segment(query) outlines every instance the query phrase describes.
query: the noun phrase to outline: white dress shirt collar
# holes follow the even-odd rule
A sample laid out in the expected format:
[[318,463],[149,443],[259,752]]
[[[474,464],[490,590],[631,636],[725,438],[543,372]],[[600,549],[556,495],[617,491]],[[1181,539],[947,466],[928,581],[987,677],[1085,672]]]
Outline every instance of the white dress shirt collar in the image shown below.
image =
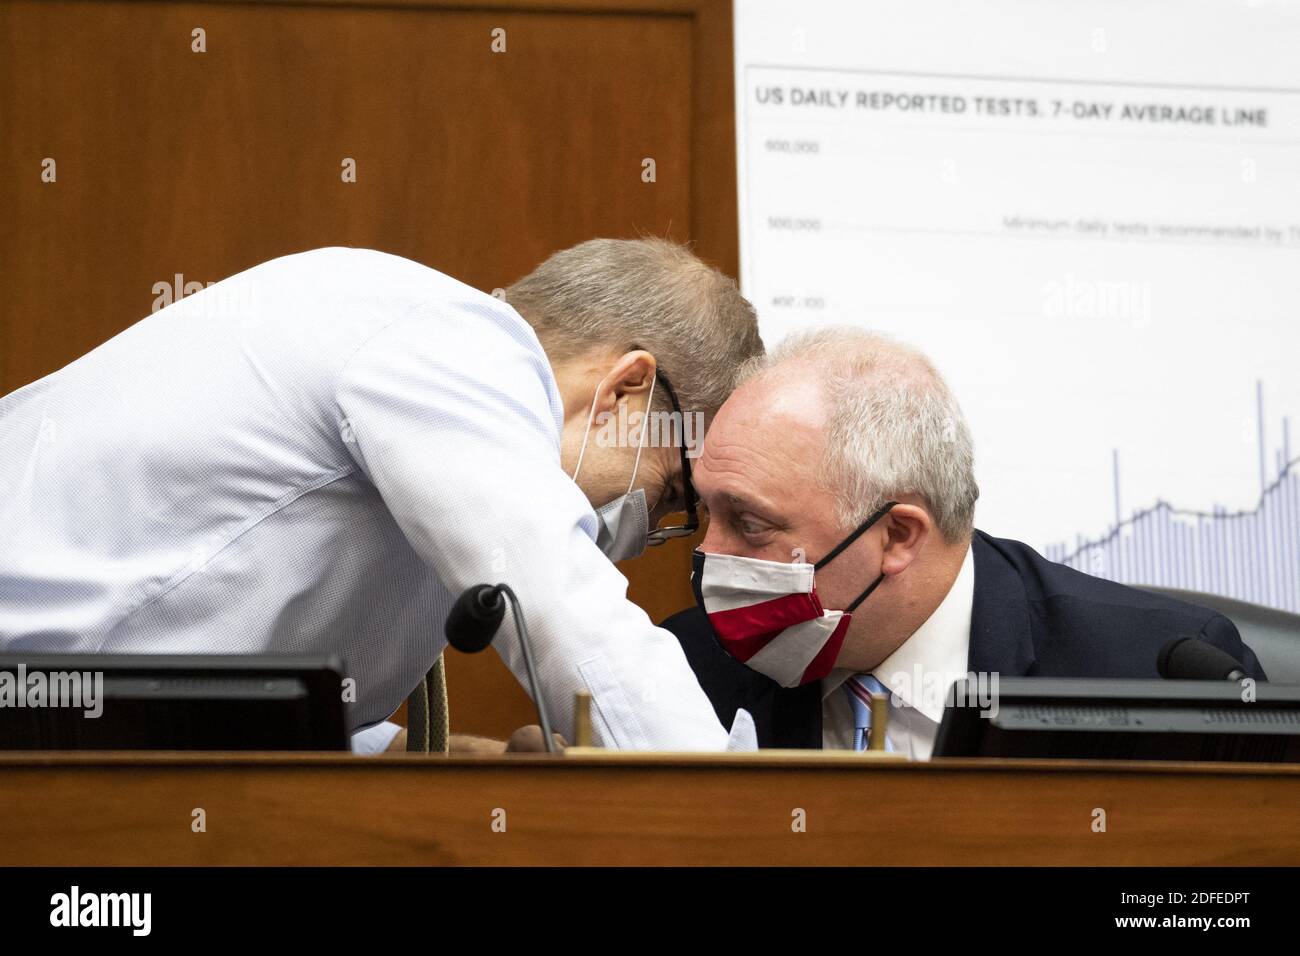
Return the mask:
[[[926,621],[899,648],[872,671],[873,675],[889,688],[897,704],[917,709],[936,725],[941,720],[946,692],[953,682],[967,675],[970,632],[974,593],[974,572],[973,551],[968,548],[958,575],[943,600]],[[833,671],[822,683],[823,700],[839,688],[854,672],[845,667]]]

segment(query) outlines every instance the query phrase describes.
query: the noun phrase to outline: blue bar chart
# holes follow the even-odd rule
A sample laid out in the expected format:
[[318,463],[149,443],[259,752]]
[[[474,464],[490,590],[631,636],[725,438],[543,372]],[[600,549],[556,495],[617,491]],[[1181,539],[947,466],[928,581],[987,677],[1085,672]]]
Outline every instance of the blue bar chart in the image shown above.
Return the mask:
[[1257,406],[1259,415],[1261,491],[1255,508],[1231,511],[1217,505],[1208,512],[1183,508],[1161,500],[1121,516],[1122,484],[1118,451],[1113,454],[1116,518],[1105,534],[1091,540],[1081,538],[1073,544],[1055,543],[1044,549],[1045,556],[1081,571],[1123,583],[1202,591],[1300,613],[1300,456],[1293,457],[1289,419],[1281,419],[1281,445],[1275,449],[1271,469],[1267,468],[1262,437],[1264,433],[1262,387],[1257,383]]

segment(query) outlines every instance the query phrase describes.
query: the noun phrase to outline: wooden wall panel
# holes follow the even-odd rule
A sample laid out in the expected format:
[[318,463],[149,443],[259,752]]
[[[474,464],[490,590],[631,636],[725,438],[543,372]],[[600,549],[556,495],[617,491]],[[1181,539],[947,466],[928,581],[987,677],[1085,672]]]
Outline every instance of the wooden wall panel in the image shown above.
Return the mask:
[[[697,241],[698,252],[736,275],[730,3],[705,0],[450,2],[133,3],[135,2],[0,2],[0,395],[71,362],[150,311],[158,282],[214,281],[275,256],[325,245],[370,246],[418,260],[486,290],[505,285],[557,249],[594,236],[664,235]],[[448,661],[455,729],[500,735],[531,718],[528,700],[494,657]],[[631,594],[657,619],[689,603],[689,543],[676,543],[631,566]],[[357,162],[357,182],[341,181],[343,159]],[[656,161],[656,182],[642,182],[642,159]],[[57,162],[57,182],[40,179],[45,158]],[[194,28],[206,31],[206,53],[191,50]],[[506,30],[506,53],[491,50],[495,28]]]

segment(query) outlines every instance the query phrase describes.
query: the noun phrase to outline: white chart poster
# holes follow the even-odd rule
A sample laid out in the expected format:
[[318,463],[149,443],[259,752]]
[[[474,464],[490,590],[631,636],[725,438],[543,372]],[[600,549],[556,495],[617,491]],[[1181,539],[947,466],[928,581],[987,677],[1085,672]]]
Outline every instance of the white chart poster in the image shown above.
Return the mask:
[[1117,580],[1209,591],[1300,612],[1300,33],[1298,2],[1044,2],[1040,0],[856,2],[736,0],[735,44],[742,288],[756,306],[768,346],[792,330],[823,324],[857,324],[890,333],[928,352],[952,385],[973,428],[981,493],[976,525],[992,534],[1022,539],[1056,560]]

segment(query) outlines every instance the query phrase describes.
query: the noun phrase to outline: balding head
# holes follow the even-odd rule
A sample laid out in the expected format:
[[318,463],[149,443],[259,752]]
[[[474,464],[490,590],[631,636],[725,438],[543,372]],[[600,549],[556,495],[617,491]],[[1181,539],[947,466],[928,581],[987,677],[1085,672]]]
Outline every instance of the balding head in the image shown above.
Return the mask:
[[959,406],[933,364],[922,353],[882,335],[854,328],[825,328],[788,337],[774,351],[747,364],[741,377],[746,395],[776,407],[783,401],[809,401],[815,391],[822,425],[822,481],[832,489],[842,524],[855,526],[887,501],[916,495],[924,502],[942,536],[952,544],[970,537],[978,493],[971,436]]
[[556,253],[505,290],[505,298],[535,330],[552,364],[562,364],[597,347],[622,353],[642,348],[654,355],[663,374],[670,379],[683,408],[711,417],[733,389],[739,367],[763,351],[753,307],[741,296],[735,282],[694,255],[688,247],[658,238],[627,240],[593,239]]

